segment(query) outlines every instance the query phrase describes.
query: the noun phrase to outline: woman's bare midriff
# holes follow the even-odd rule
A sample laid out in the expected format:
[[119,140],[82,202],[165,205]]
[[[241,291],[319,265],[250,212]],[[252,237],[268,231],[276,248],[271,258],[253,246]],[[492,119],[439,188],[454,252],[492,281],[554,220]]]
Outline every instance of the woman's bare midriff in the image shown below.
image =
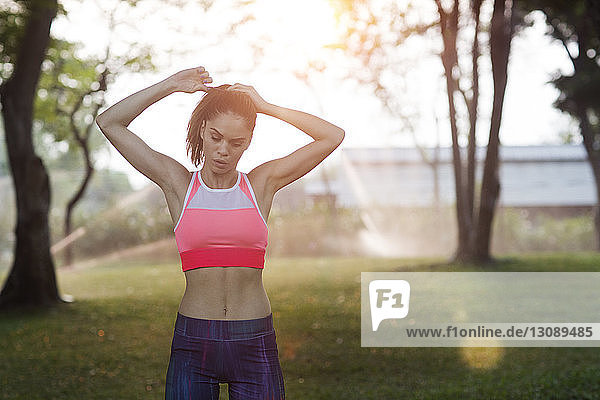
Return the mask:
[[271,312],[270,303],[262,282],[262,269],[247,267],[203,267],[185,271],[186,287],[179,309],[180,314],[194,318],[226,320],[253,319],[267,317]]

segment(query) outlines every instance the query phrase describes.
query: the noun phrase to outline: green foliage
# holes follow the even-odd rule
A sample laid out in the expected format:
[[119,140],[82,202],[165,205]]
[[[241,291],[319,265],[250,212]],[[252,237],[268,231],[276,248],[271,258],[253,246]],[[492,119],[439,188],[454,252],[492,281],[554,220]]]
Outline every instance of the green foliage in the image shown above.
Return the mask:
[[[121,199],[133,192],[125,173],[105,169],[96,171],[86,192],[85,200],[81,202],[75,212],[75,226],[88,226],[88,221],[97,218],[102,218],[102,214],[113,208],[115,208]],[[80,169],[65,170],[51,169],[50,174],[52,206],[49,215],[49,220],[51,236],[51,243],[55,243],[62,238],[64,219],[64,212],[66,203],[80,181],[84,171]],[[0,202],[3,206],[0,216],[0,266],[8,266],[12,258],[12,253],[14,246],[14,233],[16,218],[15,196],[11,177],[7,175],[0,175]]]
[[313,207],[301,209],[295,212],[283,213],[272,212],[269,218],[269,244],[267,250],[269,254],[283,255],[287,256],[308,255],[312,256],[340,254],[347,255],[354,255],[361,254],[361,247],[356,245],[360,241],[356,234],[363,226],[358,214],[358,210],[346,209],[338,209],[335,215],[330,212],[324,204],[317,204]]
[[0,26],[0,83],[7,79],[12,72],[13,66],[11,62],[16,56],[17,48],[23,33],[22,25],[23,21],[21,17],[7,10],[0,10],[0,19],[3,23]]
[[[0,2],[0,39],[0,84],[5,80],[9,78],[14,68],[13,65],[16,59],[20,43],[23,36],[27,14],[27,1],[8,1]],[[57,15],[66,15],[66,11],[63,5],[58,3]]]
[[142,206],[138,205],[124,209],[115,209],[116,212],[104,213],[90,219],[77,219],[77,226],[86,226],[86,236],[78,241],[74,253],[79,259],[103,255],[112,251],[123,249],[171,237],[173,224],[164,206],[160,203],[148,201],[148,204]]
[[528,216],[526,210],[505,209],[498,213],[494,229],[493,250],[501,254],[544,251],[590,251],[594,249],[594,229],[592,212],[577,216],[559,218],[541,213],[534,217]]
[[600,97],[596,94],[600,92],[600,27],[600,9],[595,1],[583,0],[577,0],[568,2],[557,0],[548,1],[536,0],[529,0],[518,2],[519,6],[529,11],[534,10],[540,10],[545,14],[550,34],[562,44],[571,60],[574,71],[570,74],[563,74],[557,73],[551,83],[561,92],[554,104],[557,108],[569,114],[579,121],[586,119],[593,131],[581,133],[596,136],[600,135]]
[[[99,132],[94,122],[97,109],[104,104],[103,92],[108,88],[106,86],[114,81],[115,75],[124,72],[155,71],[156,67],[152,61],[152,48],[134,43],[126,55],[111,55],[111,67],[110,71],[104,61],[95,57],[81,58],[79,54],[83,44],[51,37],[43,64],[34,105],[34,141],[37,153],[45,160],[63,168],[74,167],[73,162],[77,161],[82,166],[82,158],[80,146],[75,138],[73,128],[83,133],[91,126],[92,137],[87,146],[92,154],[103,148],[108,148],[108,142],[104,140],[96,140],[93,132]],[[23,32],[26,8],[19,2],[9,2],[0,5],[0,54],[0,84],[12,74],[20,40]],[[58,14],[67,15],[64,7],[60,4]],[[135,6],[137,1],[129,0],[129,6]],[[76,111],[71,120],[71,112]]]
[[76,259],[88,258],[170,237],[173,235],[173,225],[166,206],[163,193],[153,185],[148,185],[143,192],[136,192],[131,189],[124,173],[123,181],[115,180],[113,176],[106,175],[98,178],[104,181],[94,183],[87,193],[86,199],[77,210],[74,216],[74,226],[85,228],[86,234],[77,241],[74,247],[74,255]]
[[[93,89],[97,90],[99,85],[97,81],[99,73],[96,69],[102,67],[100,60],[93,58],[81,59],[76,55],[83,45],[79,43],[73,43],[55,38],[51,38],[46,58],[43,63],[42,68],[43,73],[40,78],[35,106],[35,118],[40,124],[40,131],[53,133],[57,142],[62,141],[73,142],[74,140],[70,125],[70,112],[76,103],[80,101],[82,95]],[[102,101],[96,92],[96,96],[89,95],[84,100],[83,104],[76,117],[75,123],[79,129],[83,129],[93,121],[85,121],[86,115],[91,114],[92,106]]]

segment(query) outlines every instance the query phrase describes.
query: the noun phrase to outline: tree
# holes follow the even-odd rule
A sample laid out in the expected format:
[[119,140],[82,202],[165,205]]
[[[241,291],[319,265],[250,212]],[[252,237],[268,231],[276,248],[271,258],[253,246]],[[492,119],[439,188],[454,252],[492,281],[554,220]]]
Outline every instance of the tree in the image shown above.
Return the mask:
[[490,37],[490,51],[493,80],[493,104],[486,157],[484,166],[478,218],[477,219],[475,242],[470,249],[475,254],[468,254],[468,259],[474,259],[478,261],[490,261],[490,246],[492,225],[500,189],[500,183],[498,175],[498,167],[499,163],[498,156],[500,142],[499,137],[503,106],[508,74],[508,64],[511,41],[516,20],[512,0],[495,0],[491,22]]
[[[411,116],[401,109],[407,106],[399,101],[402,91],[394,88],[395,83],[389,76],[393,74],[396,81],[402,80],[402,70],[397,61],[403,45],[412,37],[430,35],[435,30],[443,43],[439,54],[443,67],[448,105],[455,182],[458,240],[454,260],[465,262],[469,261],[482,262],[491,261],[489,246],[495,207],[499,195],[498,162],[499,133],[503,101],[507,78],[507,67],[513,30],[518,16],[513,11],[512,0],[494,0],[492,18],[489,23],[493,86],[493,108],[479,205],[475,202],[476,132],[480,116],[478,110],[480,73],[478,64],[482,53],[480,34],[486,27],[481,15],[484,2],[480,0],[461,1],[453,0],[442,4],[442,0],[434,0],[433,7],[438,16],[438,20],[429,20],[421,16],[419,9],[433,4],[420,2],[418,7],[411,3],[401,10],[396,2],[380,3],[350,0],[339,0],[340,13],[347,16],[350,21],[342,48],[363,65],[358,78],[371,84],[375,93],[385,106],[403,121],[404,128],[411,130]],[[465,164],[460,138],[461,134],[467,137],[467,156]],[[470,73],[465,66],[465,59],[470,60]],[[462,118],[467,128],[460,129],[459,122]],[[460,49],[469,56],[461,56]]]
[[[81,59],[76,54],[79,45],[52,37],[46,61],[46,67],[39,86],[45,93],[44,98],[36,101],[36,116],[39,120],[41,129],[51,134],[55,143],[61,142],[68,143],[68,152],[81,152],[83,156],[84,174],[78,187],[66,204],[64,219],[63,240],[66,244],[64,248],[64,263],[71,266],[74,238],[79,236],[73,236],[72,218],[75,207],[81,201],[95,171],[91,154],[99,149],[91,147],[90,134],[97,131],[95,120],[99,110],[104,104],[104,94],[109,83],[115,80],[116,76],[121,73],[142,68],[146,71],[157,70],[152,61],[151,51],[143,46],[137,50],[132,44],[130,53],[124,56],[111,56],[110,48],[111,43],[107,44],[103,60],[95,58]],[[114,21],[110,20],[110,26],[114,28]],[[108,62],[110,56],[110,67]]]
[[596,247],[600,252],[600,95],[600,27],[600,4],[593,0],[576,0],[569,2],[554,0],[525,0],[521,5],[526,11],[539,10],[545,14],[550,34],[562,44],[573,66],[572,74],[558,74],[552,81],[553,85],[561,92],[554,104],[558,109],[569,114],[577,121],[582,139],[594,177],[597,200],[594,220],[596,236]]
[[[16,240],[13,265],[0,295],[0,307],[11,307],[19,305],[41,306],[54,304],[63,301],[58,294],[54,266],[49,247],[48,213],[50,202],[49,179],[43,162],[36,153],[32,134],[34,101],[41,73],[41,67],[47,52],[50,41],[50,26],[57,13],[67,14],[56,0],[16,0],[3,3],[0,10],[0,60],[6,66],[0,70],[0,101],[4,118],[7,150],[16,195],[17,215]],[[69,208],[71,210],[82,195],[89,180],[90,171],[89,152],[86,156],[88,128],[77,125],[76,111],[80,108],[79,101],[84,103],[88,94],[84,93],[69,112],[75,141],[83,145],[84,157],[88,159],[88,171]],[[140,45],[136,42],[130,48],[127,66],[134,70],[146,67],[151,46],[141,46],[145,53],[130,50]],[[98,88],[93,90],[102,92],[109,75],[119,69],[114,67],[125,57],[111,57],[104,67],[110,72],[99,71]],[[167,0],[154,5],[158,7],[180,7],[184,4],[178,0]],[[116,0],[117,5],[123,4],[132,7],[139,5],[140,0]],[[212,0],[204,0],[197,3],[206,10],[212,6]],[[59,107],[56,113],[65,114]],[[93,117],[88,125],[93,125]]]
[[[103,103],[92,95],[101,90],[106,90],[107,81],[106,79],[107,71],[97,72],[96,67],[101,64],[98,59],[80,60],[75,53],[78,45],[59,39],[51,38],[38,93],[43,93],[37,97],[35,104],[35,117],[39,124],[41,133],[51,136],[53,143],[68,143],[67,152],[71,153],[82,151],[84,160],[84,175],[76,191],[67,202],[64,218],[64,237],[69,237],[72,232],[71,220],[73,211],[76,205],[83,197],[85,191],[92,177],[94,170],[91,154],[93,150],[90,145],[89,139],[95,117]],[[65,248],[65,264],[69,265],[72,261],[72,246],[68,245]]]
[[0,308],[6,308],[21,305],[39,306],[56,304],[62,301],[58,293],[54,265],[50,252],[48,213],[50,201],[49,179],[42,160],[35,152],[32,139],[33,105],[37,87],[50,36],[50,25],[60,9],[56,0],[32,0],[23,3],[24,27],[18,25],[20,16],[12,15],[13,24],[7,24],[2,30],[2,37],[19,29],[18,39],[8,43],[9,49],[14,50],[14,69],[10,77],[0,85],[0,98],[5,129],[8,156],[16,195],[17,212],[16,243],[13,264],[7,280],[0,294]]

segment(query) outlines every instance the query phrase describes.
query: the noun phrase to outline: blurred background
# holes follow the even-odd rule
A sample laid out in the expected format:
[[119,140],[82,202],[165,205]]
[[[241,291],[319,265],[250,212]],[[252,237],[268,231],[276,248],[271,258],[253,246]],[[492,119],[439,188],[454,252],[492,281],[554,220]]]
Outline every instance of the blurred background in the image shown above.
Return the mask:
[[[471,128],[469,105],[473,97],[472,49],[475,26],[469,4],[462,5],[455,50],[457,54],[455,108],[451,123],[443,62],[444,48],[435,1],[354,2],[313,0],[302,2],[253,1],[65,1],[51,28],[51,40],[36,93],[33,132],[35,148],[48,170],[51,192],[50,225],[52,252],[58,267],[118,252],[150,250],[166,257],[177,257],[167,205],[159,188],[133,168],[111,145],[93,123],[96,114],[123,98],[182,69],[203,65],[213,75],[215,84],[240,82],[253,85],[268,102],[313,113],[344,128],[347,136],[341,146],[317,168],[276,195],[270,219],[269,255],[358,255],[391,256],[452,255],[457,246],[457,196],[450,124],[455,124],[464,177],[474,170],[474,198],[479,196],[489,136],[494,90],[489,52],[489,27],[493,4],[484,0],[480,7],[478,84],[474,160],[468,160]],[[491,253],[597,250],[593,219],[597,193],[592,167],[582,139],[579,119],[556,104],[564,93],[555,81],[575,73],[572,58],[577,56],[577,37],[567,37],[560,41],[541,4],[532,1],[528,9],[514,9],[514,27],[499,136],[498,175],[500,187],[490,241]],[[194,170],[185,152],[186,123],[201,94],[176,93],[156,103],[134,120],[130,128],[151,146]],[[270,159],[283,156],[311,140],[307,135],[280,121],[260,115],[253,143],[237,167],[245,172]],[[4,140],[0,143],[0,194],[3,206],[0,212],[0,268],[9,268],[15,243],[16,204]],[[20,3],[3,0],[4,11],[18,14]],[[12,74],[10,59],[7,55],[0,74],[4,80]],[[593,49],[597,36],[583,57],[598,60]],[[598,118],[592,113],[589,120],[597,130]]]
[[[217,85],[237,82],[253,86],[267,102],[312,113],[345,129],[345,140],[325,161],[305,176],[276,193],[269,219],[269,241],[263,278],[272,306],[287,394],[296,399],[465,398],[600,399],[600,353],[594,348],[363,348],[360,344],[360,293],[361,271],[600,271],[600,2],[593,0],[327,0],[0,0],[0,311],[0,397],[4,399],[163,398],[174,318],[185,284],[165,198],[160,188],[132,167],[110,144],[93,122],[99,113],[122,99],[183,69],[204,65]],[[185,151],[186,124],[202,94],[174,93],[149,107],[128,126],[151,147],[194,169]],[[275,118],[259,115],[251,145],[237,166],[244,173],[266,161],[285,156],[312,140],[308,135]]]

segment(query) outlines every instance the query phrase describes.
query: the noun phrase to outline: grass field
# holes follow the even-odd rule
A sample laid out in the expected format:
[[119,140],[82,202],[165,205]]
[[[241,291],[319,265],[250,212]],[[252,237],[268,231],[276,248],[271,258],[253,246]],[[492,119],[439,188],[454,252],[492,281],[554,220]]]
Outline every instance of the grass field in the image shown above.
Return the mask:
[[[360,348],[360,272],[405,270],[420,271],[478,271],[487,269],[474,265],[466,267],[431,265],[442,260],[424,259],[361,259],[342,258],[294,259],[270,258],[264,272],[264,284],[271,302],[288,399],[600,399],[600,348]],[[0,313],[0,399],[162,399],[174,321],[185,283],[178,262],[156,264],[137,261],[118,265],[113,263],[82,269],[57,272],[61,293],[73,295],[75,300],[56,309],[31,315]],[[504,257],[493,271],[600,271],[600,255],[579,253]],[[221,399],[227,399],[226,385],[222,385]],[[0,273],[3,283],[6,274]]]

